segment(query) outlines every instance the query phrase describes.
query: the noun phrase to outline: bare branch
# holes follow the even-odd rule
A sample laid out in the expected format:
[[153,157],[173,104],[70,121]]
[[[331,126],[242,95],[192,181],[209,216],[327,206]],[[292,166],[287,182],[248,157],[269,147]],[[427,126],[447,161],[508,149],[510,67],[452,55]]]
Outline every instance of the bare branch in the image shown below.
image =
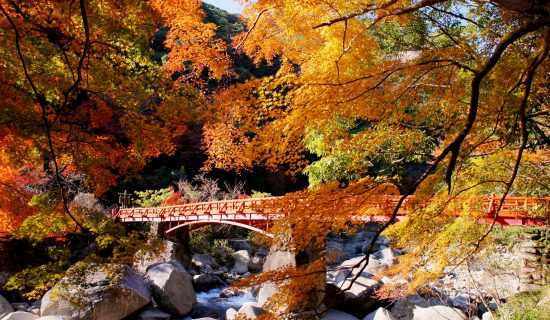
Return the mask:
[[243,38],[234,48],[236,50],[238,50],[241,46],[247,39],[253,30],[256,26],[262,14],[269,10],[274,9],[272,8],[267,8],[263,10],[259,12],[259,13],[255,19],[252,26],[247,32]]
[[386,17],[396,15],[400,15],[412,12],[422,8],[446,1],[447,0],[422,0],[415,4],[407,7],[398,8],[394,9],[387,9],[391,6],[397,2],[397,0],[392,0],[387,3],[380,5],[374,5],[368,6],[364,8],[359,11],[348,14],[328,21],[314,26],[313,29],[319,28],[332,25],[339,22],[346,21],[365,14],[375,11],[380,10],[384,10],[384,13],[376,18],[371,25],[375,24]]
[[52,162],[54,163],[56,179],[64,209],[67,214],[75,224],[83,230],[87,230],[76,219],[69,210],[68,203],[63,185],[55,151],[53,145],[51,133],[51,126],[47,116],[47,102],[42,94],[40,94],[30,75],[24,58],[21,50],[19,30],[10,16],[0,2],[0,10],[9,22],[15,34],[15,47],[22,65],[25,77],[29,83],[35,96],[35,97],[41,108],[42,119],[44,123],[44,127]]
[[80,5],[81,17],[85,33],[85,41],[81,56],[80,57],[77,69],[76,68],[77,77],[73,84],[64,92],[65,100],[61,109],[69,102],[68,98],[77,87],[82,80],[82,71],[84,64],[90,45],[90,33],[87,15],[86,8],[84,0],[80,0]]
[[550,24],[550,19],[539,19],[525,23],[510,34],[498,44],[490,58],[479,72],[473,77],[471,84],[471,97],[467,120],[465,126],[456,138],[444,149],[440,155],[443,160],[450,152],[451,156],[446,173],[446,181],[450,191],[452,173],[457,162],[461,144],[469,133],[477,117],[477,113],[479,105],[480,89],[481,82],[488,73],[493,69],[508,46],[523,36],[529,33],[537,30],[549,24]]

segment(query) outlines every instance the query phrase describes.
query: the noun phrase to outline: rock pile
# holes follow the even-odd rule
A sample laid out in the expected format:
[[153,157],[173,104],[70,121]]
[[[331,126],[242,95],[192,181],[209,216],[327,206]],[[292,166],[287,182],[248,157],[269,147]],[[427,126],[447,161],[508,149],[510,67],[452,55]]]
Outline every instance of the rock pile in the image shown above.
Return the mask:
[[519,245],[519,250],[520,256],[523,260],[522,267],[520,271],[520,278],[522,290],[538,289],[541,286],[550,282],[550,230],[547,228],[543,229],[533,229],[524,233],[523,238]]

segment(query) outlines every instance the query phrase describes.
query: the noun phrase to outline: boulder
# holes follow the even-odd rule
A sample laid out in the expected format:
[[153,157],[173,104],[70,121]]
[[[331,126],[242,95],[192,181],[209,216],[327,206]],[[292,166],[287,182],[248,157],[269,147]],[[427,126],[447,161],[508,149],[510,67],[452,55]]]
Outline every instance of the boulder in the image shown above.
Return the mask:
[[163,311],[156,308],[148,308],[138,314],[137,317],[138,320],[168,320],[171,318],[171,314],[169,314]]
[[250,254],[248,255],[252,255],[254,251],[253,245],[251,244],[249,240],[245,239],[228,239],[227,242],[228,246],[235,251],[247,250],[246,251]]
[[[339,270],[346,269],[351,270],[352,273],[355,274],[361,270],[365,264],[365,256],[363,255],[344,261],[335,269]],[[382,264],[374,255],[370,255],[368,264],[363,271],[372,275],[375,275],[379,273],[383,270],[387,268],[387,265]]]
[[261,258],[263,257],[256,255],[252,257],[248,263],[248,270],[254,272],[258,272],[262,271],[263,267],[263,263],[265,262],[265,258]]
[[[263,272],[274,271],[281,268],[287,266],[295,266],[296,264],[295,258],[293,253],[289,251],[273,251],[267,256],[263,266]],[[265,282],[261,287],[258,293],[258,306],[262,308],[268,300],[276,291],[276,286],[271,282]]]
[[257,307],[255,303],[248,302],[243,304],[243,305],[239,310],[237,314],[243,316],[247,319],[254,319],[264,313],[264,312],[261,308]]
[[197,254],[193,254],[192,260],[192,264],[202,270],[205,269],[209,269],[206,267],[210,267],[212,269],[216,269],[220,267],[220,266],[216,260],[212,257],[206,254],[202,254],[196,253]]
[[142,276],[128,266],[112,264],[77,264],[68,270],[65,277],[46,293],[42,300],[41,311],[41,316],[64,316],[68,319],[120,319],[129,315],[148,303],[151,297],[151,293],[149,287]]
[[193,286],[196,291],[206,291],[222,286],[226,284],[221,278],[213,274],[199,274],[201,275],[197,275],[193,276]]
[[44,316],[42,317],[36,319],[38,320],[68,320],[69,318],[62,316]]
[[250,257],[248,251],[246,250],[240,250],[231,254],[235,262],[235,266],[234,267],[237,274],[244,274],[248,272],[248,265],[250,261]]
[[292,266],[296,266],[295,258],[293,253],[289,251],[274,251],[267,256],[263,266],[263,270],[264,272],[276,270],[288,265]]
[[335,283],[339,283],[345,280],[352,274],[351,270],[347,269],[343,269],[339,270],[335,270],[330,272],[327,272],[327,281],[330,282]]
[[230,308],[226,310],[225,319],[228,320],[233,320],[235,319],[237,315],[237,311],[235,309],[231,308]]
[[28,303],[11,303],[12,306],[15,311],[27,311],[30,306]]
[[498,304],[493,300],[494,301],[489,301],[488,300],[487,305],[485,303],[481,302],[478,304],[478,308],[477,310],[480,315],[489,311],[494,311],[498,308]]
[[[379,306],[379,302],[376,298],[375,292],[380,287],[380,283],[377,281],[361,275],[352,285],[351,282],[351,278],[334,285],[335,288],[327,288],[327,299],[333,299],[337,298],[335,301],[335,307],[357,315],[363,315],[369,313]],[[342,289],[348,289],[342,295],[340,293]],[[330,300],[327,300],[330,304]]]
[[160,306],[175,315],[184,315],[188,313],[196,302],[196,296],[193,286],[192,277],[177,261],[155,264],[148,269],[147,274],[151,281],[151,285],[153,290],[153,294]]
[[358,277],[354,282],[353,277],[337,283],[338,288],[349,289],[345,291],[345,296],[353,299],[356,298],[368,297],[374,293],[374,291],[380,287],[380,283],[376,280],[370,279],[370,275],[366,274],[368,275]]
[[323,320],[359,320],[357,317],[341,311],[333,309],[331,309],[326,313],[322,319]]
[[0,294],[0,319],[1,319],[8,314],[14,312],[14,310],[10,303],[2,296]]
[[385,249],[378,251],[374,253],[374,257],[379,260],[383,264],[390,266],[396,263],[396,256],[391,248],[385,248]]
[[269,249],[264,247],[259,247],[256,251],[255,255],[260,257],[263,258],[267,257],[269,254]]
[[415,306],[413,313],[413,320],[464,320],[469,318],[459,309],[446,306],[435,306],[425,307]]
[[40,318],[36,315],[23,311],[17,311],[10,313],[2,318],[2,320],[34,320]]
[[30,308],[26,311],[36,315],[40,316],[40,308],[38,307],[28,307]]
[[189,265],[189,258],[185,255],[185,251],[184,247],[180,244],[165,240],[159,248],[153,252],[154,251],[150,251],[140,250],[134,255],[134,263],[133,265],[134,269],[144,273],[146,272],[148,266],[158,263],[172,261],[179,261],[182,265],[187,266]]
[[381,307],[376,310],[370,313],[361,320],[396,320],[396,319],[392,313],[388,310],[384,308]]
[[451,298],[452,304],[452,306],[459,309],[464,310],[467,312],[473,311],[477,309],[476,299],[476,295],[470,295],[469,293],[463,292],[458,292],[458,294],[457,294]]
[[257,303],[259,307],[261,307],[265,305],[271,297],[272,296],[276,293],[276,287],[274,283],[270,282],[265,282],[261,287],[259,291],[258,292],[257,298],[258,302]]
[[[389,239],[383,236],[379,236],[375,242],[373,248],[372,252],[374,252],[382,250],[388,248],[390,243]],[[364,254],[370,243],[374,238],[376,233],[374,232],[365,232],[364,241],[361,250]]]
[[229,298],[231,297],[242,296],[249,292],[249,289],[245,288],[227,287],[222,290],[219,295],[220,298]]
[[391,309],[392,314],[398,319],[413,319],[413,311],[417,305],[418,306],[426,308],[429,307],[429,302],[421,297],[417,295],[409,295],[404,299],[402,299],[395,302]]
[[328,264],[333,264],[340,263],[345,260],[348,259],[348,255],[344,247],[344,244],[340,242],[336,241],[327,241],[326,246],[326,260]]

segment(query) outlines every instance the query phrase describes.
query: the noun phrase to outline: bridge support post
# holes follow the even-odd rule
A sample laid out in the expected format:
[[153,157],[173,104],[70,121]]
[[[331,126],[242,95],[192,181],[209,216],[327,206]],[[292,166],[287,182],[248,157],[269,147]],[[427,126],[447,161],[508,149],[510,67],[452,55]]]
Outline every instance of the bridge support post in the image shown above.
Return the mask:
[[182,264],[188,271],[191,266],[191,264],[193,253],[190,246],[190,227],[186,226],[179,229],[169,235],[167,235],[168,239],[177,243],[181,246],[183,252],[182,259]]
[[166,231],[169,227],[169,223],[163,222],[162,223],[156,222],[152,222],[150,232],[158,236],[162,237],[167,241],[175,244],[174,248],[173,250],[177,251],[172,253],[183,266],[184,268],[189,269],[191,266],[192,255],[193,255],[190,245],[190,228],[186,226],[178,229],[175,231],[168,234],[167,235]]
[[[308,320],[319,319],[321,314],[325,311],[324,300],[326,281],[325,256],[326,252],[324,240],[320,248],[313,240],[302,250],[297,251],[292,248],[292,237],[302,237],[296,239],[303,239],[304,235],[299,235],[294,232],[294,228],[289,227],[287,232],[282,235],[277,236],[264,265],[264,272],[275,271],[282,267],[290,265],[296,267],[295,272],[291,271],[283,274],[277,274],[273,277],[280,280],[264,284],[259,293],[259,304],[264,307],[267,300],[271,298],[275,299],[275,309],[268,310],[282,319],[289,320]],[[267,306],[271,305],[268,301]]]

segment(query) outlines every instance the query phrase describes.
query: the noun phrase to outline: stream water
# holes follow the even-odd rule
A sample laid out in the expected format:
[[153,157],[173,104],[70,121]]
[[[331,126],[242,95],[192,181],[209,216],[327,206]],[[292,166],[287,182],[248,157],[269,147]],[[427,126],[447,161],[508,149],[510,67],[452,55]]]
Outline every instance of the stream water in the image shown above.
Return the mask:
[[199,292],[196,294],[197,298],[197,302],[190,315],[192,318],[205,317],[209,317],[217,319],[224,319],[226,310],[232,308],[238,311],[244,303],[255,301],[252,295],[249,293],[239,296],[235,296],[227,298],[220,298],[219,296],[224,288],[218,288],[205,292]]

